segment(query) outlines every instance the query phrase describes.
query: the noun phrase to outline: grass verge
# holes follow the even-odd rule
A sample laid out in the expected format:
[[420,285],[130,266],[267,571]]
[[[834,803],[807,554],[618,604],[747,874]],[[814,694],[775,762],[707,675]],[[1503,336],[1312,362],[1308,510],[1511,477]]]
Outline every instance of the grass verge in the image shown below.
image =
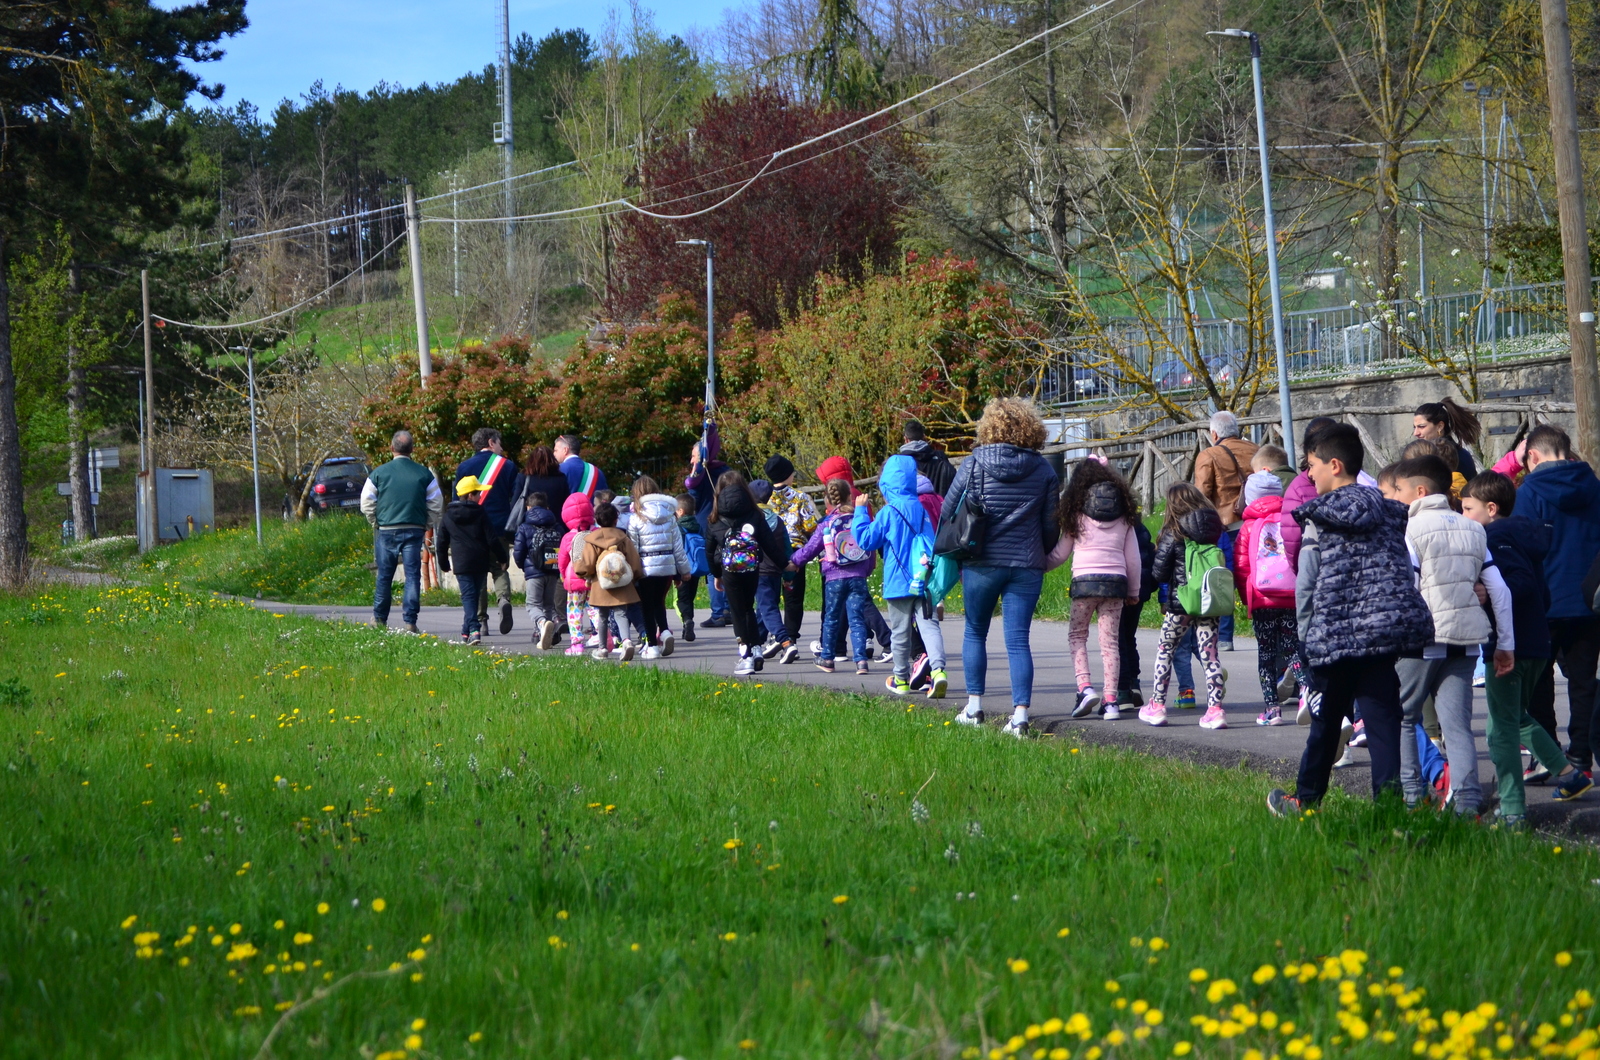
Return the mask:
[[1281,822],[1265,815],[1262,778],[1048,740],[1023,742],[949,725],[946,714],[810,690],[558,658],[510,659],[423,639],[273,615],[168,588],[119,587],[0,599],[0,813],[8,823],[0,855],[0,1055],[254,1057],[269,1034],[276,1055],[658,1057],[928,1056],[1098,1060],[1104,1056],[1480,1056],[1596,1056],[1594,907],[1600,864],[1593,851],[1334,796],[1321,814]]

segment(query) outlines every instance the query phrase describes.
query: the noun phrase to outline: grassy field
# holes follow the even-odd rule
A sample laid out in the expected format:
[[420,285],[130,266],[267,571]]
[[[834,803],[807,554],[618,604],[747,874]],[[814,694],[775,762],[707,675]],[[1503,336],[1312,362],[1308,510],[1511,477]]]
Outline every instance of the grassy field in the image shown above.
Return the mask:
[[165,588],[130,587],[0,599],[0,820],[0,1055],[22,1057],[250,1057],[275,1056],[452,1057],[1076,1057],[1562,1056],[1595,1058],[1595,851],[1335,796],[1320,814],[1282,822],[1264,813],[1264,777],[950,726],[946,714],[855,697],[559,658],[507,659],[435,641],[300,620]]

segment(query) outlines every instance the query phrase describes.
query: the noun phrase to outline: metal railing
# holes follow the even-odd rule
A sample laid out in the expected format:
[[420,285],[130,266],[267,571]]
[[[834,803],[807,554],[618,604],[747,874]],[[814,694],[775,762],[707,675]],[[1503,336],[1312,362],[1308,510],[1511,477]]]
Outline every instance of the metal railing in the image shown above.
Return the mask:
[[[1565,345],[1567,330],[1564,287],[1562,282],[1505,286],[1482,291],[1293,311],[1284,316],[1284,336],[1290,381],[1418,368],[1432,359],[1489,363],[1554,351]],[[1151,325],[1126,317],[1103,322],[1104,337],[1094,341],[1070,335],[1056,345],[1044,373],[1041,399],[1055,406],[1100,404],[1141,394],[1140,375],[1167,394],[1199,390],[1194,365],[1203,361],[1215,381],[1224,388],[1257,370],[1266,372],[1264,390],[1276,389],[1275,355],[1265,330],[1253,330],[1245,320],[1204,318],[1189,325],[1181,318],[1159,318]],[[1133,371],[1118,366],[1104,351],[1106,338]]]

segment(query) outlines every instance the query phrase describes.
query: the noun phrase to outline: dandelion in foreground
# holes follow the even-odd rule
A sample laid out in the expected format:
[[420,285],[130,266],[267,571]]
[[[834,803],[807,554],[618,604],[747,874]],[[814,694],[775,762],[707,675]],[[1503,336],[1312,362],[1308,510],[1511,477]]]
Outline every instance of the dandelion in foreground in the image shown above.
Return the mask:
[[1558,967],[1565,968],[1571,964],[1573,959],[1571,953],[1567,951],[1561,951],[1555,955],[1555,962]]
[[840,894],[833,897],[832,902],[836,905],[843,905],[849,901],[849,896]]
[[371,909],[376,913],[380,913],[384,912],[387,906],[386,900],[380,897],[373,900],[371,904]]

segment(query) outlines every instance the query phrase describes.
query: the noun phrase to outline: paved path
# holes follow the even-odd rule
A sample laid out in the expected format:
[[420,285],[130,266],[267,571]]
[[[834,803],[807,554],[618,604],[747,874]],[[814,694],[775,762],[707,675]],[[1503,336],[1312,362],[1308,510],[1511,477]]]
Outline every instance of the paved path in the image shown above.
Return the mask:
[[[1197,727],[1201,711],[1169,711],[1169,726],[1159,729],[1142,724],[1126,709],[1120,722],[1070,719],[1076,686],[1064,622],[1035,621],[1032,641],[1035,670],[1032,720],[1038,731],[1058,734],[1071,730],[1087,742],[1109,744],[1205,764],[1262,770],[1290,789],[1307,733],[1299,726],[1261,727],[1253,723],[1263,706],[1256,670],[1255,642],[1250,638],[1236,638],[1236,651],[1222,654],[1223,667],[1229,672],[1227,701],[1228,729],[1212,732]],[[697,630],[694,644],[679,639],[672,657],[642,664],[729,676],[736,662],[736,645],[730,628]],[[889,665],[874,664],[872,676],[858,677],[846,663],[832,676],[817,671],[805,650],[789,667],[769,661],[761,676],[824,688],[889,696],[883,683]],[[1529,818],[1538,827],[1559,827],[1600,835],[1600,788],[1574,803],[1555,803],[1547,785],[1528,788]],[[993,720],[1010,716],[1009,676],[998,617],[990,628],[986,710]],[[956,710],[965,700],[961,650],[964,627],[961,616],[949,616],[943,622],[951,686],[943,706]],[[523,609],[517,608],[513,633],[484,637],[483,647],[524,654],[541,654],[529,632],[531,624]],[[272,610],[361,623],[370,622],[371,608],[257,603]],[[424,632],[459,640],[460,612],[458,607],[423,607],[418,624]],[[1362,796],[1371,790],[1365,750],[1356,750],[1357,765],[1335,771],[1335,782]],[[1475,702],[1475,725],[1480,761],[1480,781],[1488,790],[1494,775],[1484,740],[1484,703],[1481,691]],[[1156,630],[1139,630],[1143,692],[1149,696],[1156,648]],[[1566,682],[1557,671],[1557,711],[1563,735],[1566,723]],[[1097,633],[1090,632],[1090,665],[1097,688],[1101,687]],[[801,639],[807,644],[820,632],[817,613],[807,613]],[[390,624],[399,625],[397,608]]]

